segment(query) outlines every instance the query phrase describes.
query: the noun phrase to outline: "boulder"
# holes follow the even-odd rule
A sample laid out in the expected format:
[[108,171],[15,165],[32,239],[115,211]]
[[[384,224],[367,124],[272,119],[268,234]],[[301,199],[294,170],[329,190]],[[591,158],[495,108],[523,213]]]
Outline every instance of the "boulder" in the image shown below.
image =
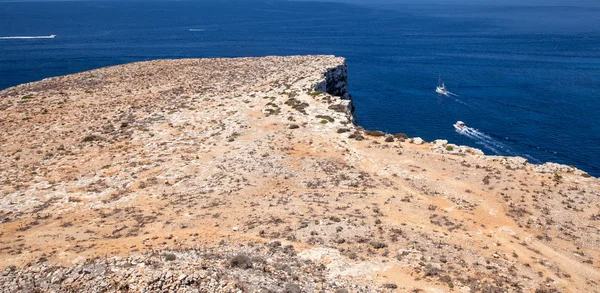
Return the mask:
[[418,137],[414,138],[412,138],[411,141],[411,143],[415,144],[420,145],[424,143],[424,140],[422,138]]

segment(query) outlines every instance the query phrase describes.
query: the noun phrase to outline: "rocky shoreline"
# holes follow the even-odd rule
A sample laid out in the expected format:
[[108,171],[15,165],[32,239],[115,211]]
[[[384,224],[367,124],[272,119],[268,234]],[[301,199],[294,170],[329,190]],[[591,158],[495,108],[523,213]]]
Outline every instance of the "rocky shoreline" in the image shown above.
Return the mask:
[[600,275],[600,181],[575,168],[552,163],[533,165],[523,158],[486,156],[479,150],[438,140],[428,143],[419,138],[367,130],[355,125],[345,59],[332,56],[293,56],[253,58],[160,60],[104,68],[30,83],[0,91],[0,217],[0,292],[393,292],[597,292]]

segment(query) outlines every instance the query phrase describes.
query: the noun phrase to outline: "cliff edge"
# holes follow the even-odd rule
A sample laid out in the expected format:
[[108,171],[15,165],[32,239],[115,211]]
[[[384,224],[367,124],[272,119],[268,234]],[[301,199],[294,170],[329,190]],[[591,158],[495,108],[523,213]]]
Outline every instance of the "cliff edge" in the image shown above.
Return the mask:
[[427,144],[420,139],[365,130],[354,124],[345,60],[331,55],[250,58],[163,60],[128,64],[43,80],[0,91],[0,279],[0,292],[60,291],[71,292],[129,291],[143,292],[600,292],[600,181],[574,168],[555,164],[533,165],[520,158],[484,156],[480,151],[439,140]]

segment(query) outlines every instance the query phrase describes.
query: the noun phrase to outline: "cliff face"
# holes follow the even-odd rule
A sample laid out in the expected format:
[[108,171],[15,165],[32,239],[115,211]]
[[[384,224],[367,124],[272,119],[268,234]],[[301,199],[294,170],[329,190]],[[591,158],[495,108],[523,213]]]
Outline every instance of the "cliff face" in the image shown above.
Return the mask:
[[487,157],[477,150],[437,141],[430,143],[355,127],[344,59],[331,56],[295,56],[255,58],[167,60],[127,64],[22,85],[0,92],[0,248],[1,267],[0,288],[8,292],[42,290],[76,291],[131,290],[210,292],[347,292],[413,291],[516,292],[540,291],[593,292],[598,290],[600,251],[600,182],[575,169],[557,164],[531,165],[521,158]]

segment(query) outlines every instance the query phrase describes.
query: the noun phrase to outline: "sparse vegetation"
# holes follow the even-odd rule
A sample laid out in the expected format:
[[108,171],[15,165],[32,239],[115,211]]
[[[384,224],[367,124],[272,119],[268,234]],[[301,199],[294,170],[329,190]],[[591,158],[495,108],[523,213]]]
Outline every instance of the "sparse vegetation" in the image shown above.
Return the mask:
[[252,260],[247,255],[243,254],[237,254],[229,260],[229,263],[231,267],[246,269],[252,268],[253,264],[252,265]]
[[369,243],[373,248],[378,249],[386,248],[387,246],[388,245],[382,242],[376,241],[372,241]]
[[334,118],[330,117],[331,116],[321,115],[316,115],[316,118],[319,118],[325,120],[329,122],[333,122],[335,121]]
[[366,135],[371,136],[378,137],[385,136],[385,133],[381,131],[372,131],[366,130],[365,133]]
[[287,105],[291,107],[301,113],[306,114],[307,114],[305,110],[309,105],[308,103],[304,102],[302,102],[294,98],[289,98],[285,103],[285,105]]
[[165,260],[168,261],[175,261],[177,257],[176,256],[175,254],[171,253],[166,253],[164,254],[163,255]]
[[346,106],[342,104],[334,104],[329,106],[328,109],[338,112],[343,113],[347,112],[348,110],[347,106]]
[[82,140],[82,142],[86,142],[101,141],[103,140],[103,138],[99,136],[95,135],[87,135],[89,136],[85,136]]

